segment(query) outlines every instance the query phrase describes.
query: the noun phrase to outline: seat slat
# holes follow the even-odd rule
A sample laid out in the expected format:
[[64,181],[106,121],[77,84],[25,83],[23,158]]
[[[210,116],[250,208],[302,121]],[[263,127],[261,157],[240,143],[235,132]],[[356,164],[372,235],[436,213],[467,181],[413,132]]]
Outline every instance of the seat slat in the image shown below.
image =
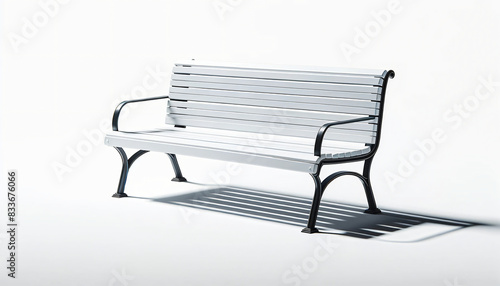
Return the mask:
[[321,111],[351,114],[369,115],[378,116],[378,110],[374,109],[357,107],[343,106],[338,106],[318,104],[276,101],[270,100],[265,100],[242,98],[234,98],[213,96],[209,96],[186,94],[176,93],[174,92],[169,94],[170,100],[188,100],[211,103],[216,103],[240,105],[246,105],[262,107],[274,107],[286,109],[295,109],[302,110]]
[[169,92],[178,93],[211,96],[231,97],[240,98],[245,98],[265,100],[272,100],[290,102],[296,102],[320,104],[347,106],[371,108],[378,108],[380,102],[370,101],[372,100],[343,99],[328,97],[305,96],[301,95],[286,95],[282,94],[260,93],[233,91],[211,89],[189,88],[172,87]]
[[[294,146],[299,145],[305,149],[310,148],[314,145],[315,139],[292,136],[283,136],[275,134],[268,136],[265,134],[248,132],[223,130],[210,128],[200,128],[191,126],[190,128],[178,128],[174,127],[167,129],[177,133],[182,133],[182,136],[186,136],[186,134],[192,134],[193,138],[198,138],[195,136],[221,137],[225,138],[226,137],[249,140],[257,140],[261,145],[274,144],[272,143],[285,144],[288,146]],[[342,142],[325,140],[322,147],[343,150],[342,152],[348,152],[361,149],[367,146],[361,143]],[[165,131],[165,128],[161,129]]]
[[245,144],[239,144],[236,142],[226,142],[220,139],[218,142],[206,141],[201,142],[197,139],[193,139],[178,137],[171,137],[167,135],[171,132],[164,133],[162,132],[157,132],[153,133],[137,133],[137,135],[151,137],[157,137],[158,140],[163,141],[167,141],[176,144],[195,146],[202,146],[208,148],[228,150],[232,151],[250,153],[256,153],[275,157],[290,158],[294,158],[300,160],[315,162],[316,157],[310,152],[301,152],[272,148],[268,146],[252,146]]
[[[217,118],[201,118],[197,119],[185,118],[175,118],[168,116],[166,120],[166,124],[191,126],[229,130],[244,131],[266,134],[273,134],[309,138],[315,138],[319,129],[317,128],[302,126],[293,126],[285,124],[264,122],[237,120]],[[327,132],[324,138],[330,140],[372,144],[375,143],[375,137],[367,135],[357,135],[349,134],[350,130],[338,129],[332,129]]]
[[325,86],[339,84],[361,85],[370,86],[382,86],[382,78],[368,77],[344,76],[328,74],[316,74],[300,72],[291,72],[260,70],[249,70],[227,69],[204,67],[174,67],[173,70],[174,75],[188,74],[194,77],[206,80],[206,77],[216,77],[220,80],[242,80],[239,82],[261,82],[270,81],[277,84],[285,82],[296,85],[296,87],[303,88],[301,85],[313,87],[316,86]]
[[106,144],[110,146],[120,146],[124,148],[129,148],[167,153],[172,153],[182,155],[194,156],[204,158],[215,159],[233,162],[246,163],[263,166],[285,169],[302,172],[317,172],[317,162],[303,160],[292,158],[275,157],[256,153],[250,153],[238,151],[210,148],[198,145],[186,145],[168,142],[168,137],[162,138],[156,138],[142,134],[134,134],[122,132],[111,132],[106,137]]
[[[321,112],[302,110],[287,109],[268,107],[240,106],[225,104],[215,104],[200,102],[171,100],[168,103],[170,107],[177,107],[190,110],[191,109],[195,110],[226,111],[262,115],[281,116],[288,117],[323,120],[329,122],[353,119],[359,117],[359,115],[344,114],[325,112]],[[378,122],[378,116],[373,120],[374,124]]]
[[236,69],[266,70],[279,71],[289,71],[296,72],[298,71],[314,73],[324,73],[346,75],[366,76],[383,77],[385,73],[385,70],[379,69],[370,69],[348,68],[341,68],[325,66],[311,66],[279,65],[271,64],[273,65],[258,63],[260,64],[240,63],[222,63],[206,61],[192,60],[183,60],[185,61],[180,61],[175,64],[177,66],[207,67],[227,68]]
[[[170,107],[168,112],[170,117],[175,117],[179,115],[199,117],[215,117],[239,120],[245,120],[265,122],[280,122],[286,124],[314,127],[318,129],[326,123],[333,122],[332,120],[320,120],[305,118],[288,117],[281,115],[268,115],[252,114],[236,112],[216,111],[208,110],[190,109],[174,107]],[[365,132],[367,131],[372,132],[376,130],[376,124],[370,124],[373,120],[353,123],[343,125],[333,126],[330,128],[337,129],[344,129]]]
[[304,95],[331,96],[332,91],[355,92],[357,93],[380,94],[382,88],[380,87],[360,86],[344,85],[332,85],[332,90],[311,89],[299,88],[281,87],[271,86],[249,85],[235,84],[225,83],[203,82],[179,80],[174,80],[170,81],[172,86],[183,87],[191,87],[211,89],[216,89],[238,91],[256,92],[273,93]]
[[[171,140],[170,138],[182,139],[187,140],[191,140],[193,145],[195,143],[206,146],[205,142],[209,142],[211,144],[223,143],[238,146],[240,147],[236,149],[250,151],[254,148],[260,148],[271,149],[268,153],[272,154],[272,150],[276,150],[290,152],[296,152],[304,154],[304,156],[310,159],[312,158],[313,150],[312,145],[308,144],[302,144],[294,138],[288,137],[289,141],[288,142],[284,142],[276,140],[267,140],[264,142],[256,137],[243,137],[232,135],[233,136],[226,135],[191,132],[188,130],[175,128],[173,129],[135,132],[134,133],[140,134],[166,136]],[[331,154],[343,153],[356,151],[360,148],[352,148],[334,147],[330,146],[323,146],[324,154],[330,153]],[[212,145],[222,147],[222,145]]]

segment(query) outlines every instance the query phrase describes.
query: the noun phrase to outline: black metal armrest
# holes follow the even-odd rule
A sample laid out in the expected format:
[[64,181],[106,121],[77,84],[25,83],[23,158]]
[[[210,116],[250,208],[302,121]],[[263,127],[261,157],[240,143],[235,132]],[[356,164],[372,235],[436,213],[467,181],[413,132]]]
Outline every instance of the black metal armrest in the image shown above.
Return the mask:
[[112,124],[112,130],[114,131],[118,131],[118,124],[119,116],[121,111],[124,106],[130,103],[134,103],[153,100],[166,99],[170,97],[166,96],[161,96],[159,97],[143,98],[141,99],[129,100],[121,102],[116,108],[113,115]]
[[315,144],[314,151],[314,155],[317,156],[321,156],[321,148],[323,140],[323,139],[328,128],[332,126],[346,124],[363,121],[370,120],[376,118],[373,116],[369,116],[367,117],[357,118],[348,120],[333,122],[327,123],[322,126],[319,130],[317,134]]

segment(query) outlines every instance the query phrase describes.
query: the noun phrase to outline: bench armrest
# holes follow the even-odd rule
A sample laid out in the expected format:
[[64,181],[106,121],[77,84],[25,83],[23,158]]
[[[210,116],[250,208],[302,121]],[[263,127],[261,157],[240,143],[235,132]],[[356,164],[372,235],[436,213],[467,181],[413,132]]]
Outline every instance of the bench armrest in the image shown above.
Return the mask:
[[112,122],[112,130],[115,131],[119,131],[118,128],[118,124],[119,116],[121,111],[124,106],[130,103],[134,103],[154,100],[165,99],[170,98],[167,96],[162,96],[158,97],[144,98],[141,99],[129,100],[121,102],[116,108],[113,115]]
[[317,156],[321,156],[321,148],[323,140],[323,139],[328,128],[332,126],[346,124],[357,122],[370,120],[376,118],[373,116],[369,116],[367,117],[357,118],[348,120],[332,122],[324,124],[319,130],[317,134],[314,149],[314,155]]

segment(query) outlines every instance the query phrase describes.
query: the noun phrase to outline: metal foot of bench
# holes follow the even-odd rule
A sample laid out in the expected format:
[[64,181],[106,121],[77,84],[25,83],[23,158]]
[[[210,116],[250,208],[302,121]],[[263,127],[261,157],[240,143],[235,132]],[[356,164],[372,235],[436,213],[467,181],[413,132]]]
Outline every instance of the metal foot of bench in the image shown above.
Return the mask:
[[[114,147],[118,152],[122,160],[122,168],[119,181],[118,188],[116,193],[111,196],[117,198],[127,197],[128,196],[124,191],[129,171],[133,163],[141,156],[150,151],[145,150],[140,150],[135,153],[128,159],[126,153],[121,147]],[[183,177],[175,154],[167,154],[169,157],[173,167],[175,173],[175,177],[171,181],[184,182],[188,181]]]
[[380,209],[378,208],[372,209],[368,208],[370,209],[366,209],[364,212],[364,213],[371,214],[380,214],[382,213]]
[[331,174],[322,181],[320,179],[319,174],[310,174],[314,180],[315,186],[315,190],[314,197],[312,203],[307,227],[302,230],[302,232],[307,233],[311,233],[318,232],[317,228],[315,227],[319,209],[321,198],[327,186],[335,179],[342,176],[347,175],[351,175],[356,177],[360,179],[363,185],[367,199],[368,205],[368,209],[365,210],[364,213],[371,214],[379,214],[383,212],[377,207],[373,193],[370,180],[370,170],[372,159],[371,157],[370,159],[366,160],[364,166],[363,175],[355,172],[347,171],[342,171]]
[[129,196],[125,193],[116,193],[112,195],[112,197],[117,198],[127,197]]
[[307,228],[302,229],[301,233],[302,231],[302,233],[306,233],[310,234],[319,232],[320,231],[316,228],[311,229],[306,227]]
[[175,176],[171,181],[178,182],[185,182],[187,181],[185,177],[183,177],[182,173],[180,168],[175,154],[173,154],[167,153],[171,162],[172,166],[174,170]]

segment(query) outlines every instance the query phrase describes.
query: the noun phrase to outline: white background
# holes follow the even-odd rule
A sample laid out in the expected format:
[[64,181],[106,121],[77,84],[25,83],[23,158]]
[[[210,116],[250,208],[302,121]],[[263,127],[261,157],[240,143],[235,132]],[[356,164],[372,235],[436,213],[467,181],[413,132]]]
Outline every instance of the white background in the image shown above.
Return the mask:
[[[312,256],[319,239],[335,241],[339,246],[333,255],[296,283],[303,285],[404,285],[500,285],[498,272],[500,205],[498,156],[500,78],[499,63],[500,5],[495,1],[365,1],[246,0],[122,1],[1,1],[0,161],[2,186],[6,185],[7,169],[20,171],[18,279],[8,278],[5,269],[0,272],[2,285],[299,285],[285,281],[284,273]],[[465,229],[419,243],[401,244],[334,236],[300,234],[300,228],[206,212],[195,213],[189,220],[179,207],[136,199],[113,200],[110,196],[115,191],[121,164],[115,150],[103,145],[101,125],[109,123],[114,106],[124,99],[168,94],[168,74],[175,60],[192,58],[216,61],[393,69],[397,76],[389,82],[381,146],[374,160],[372,177],[376,198],[381,208],[492,224],[493,226]],[[126,193],[147,198],[203,189],[200,185],[170,183],[172,172],[166,158],[148,154],[131,173]],[[313,185],[309,175],[243,165],[240,173],[230,178],[234,186],[312,197]],[[225,162],[179,157],[187,180],[203,184],[215,184],[217,176],[228,166]],[[335,184],[325,199],[361,205],[365,203],[359,184],[346,179]],[[147,105],[130,111],[127,122],[162,124],[164,106]],[[429,142],[436,131],[445,137],[424,154],[418,143]],[[7,257],[5,231],[1,231],[0,261]],[[0,214],[6,219],[6,190],[2,187]],[[158,77],[143,84],[153,70],[160,70]],[[349,56],[341,49],[348,45],[355,51]],[[124,270],[130,279],[118,279]],[[324,168],[324,176],[334,168]],[[477,98],[478,91],[486,97]]]

